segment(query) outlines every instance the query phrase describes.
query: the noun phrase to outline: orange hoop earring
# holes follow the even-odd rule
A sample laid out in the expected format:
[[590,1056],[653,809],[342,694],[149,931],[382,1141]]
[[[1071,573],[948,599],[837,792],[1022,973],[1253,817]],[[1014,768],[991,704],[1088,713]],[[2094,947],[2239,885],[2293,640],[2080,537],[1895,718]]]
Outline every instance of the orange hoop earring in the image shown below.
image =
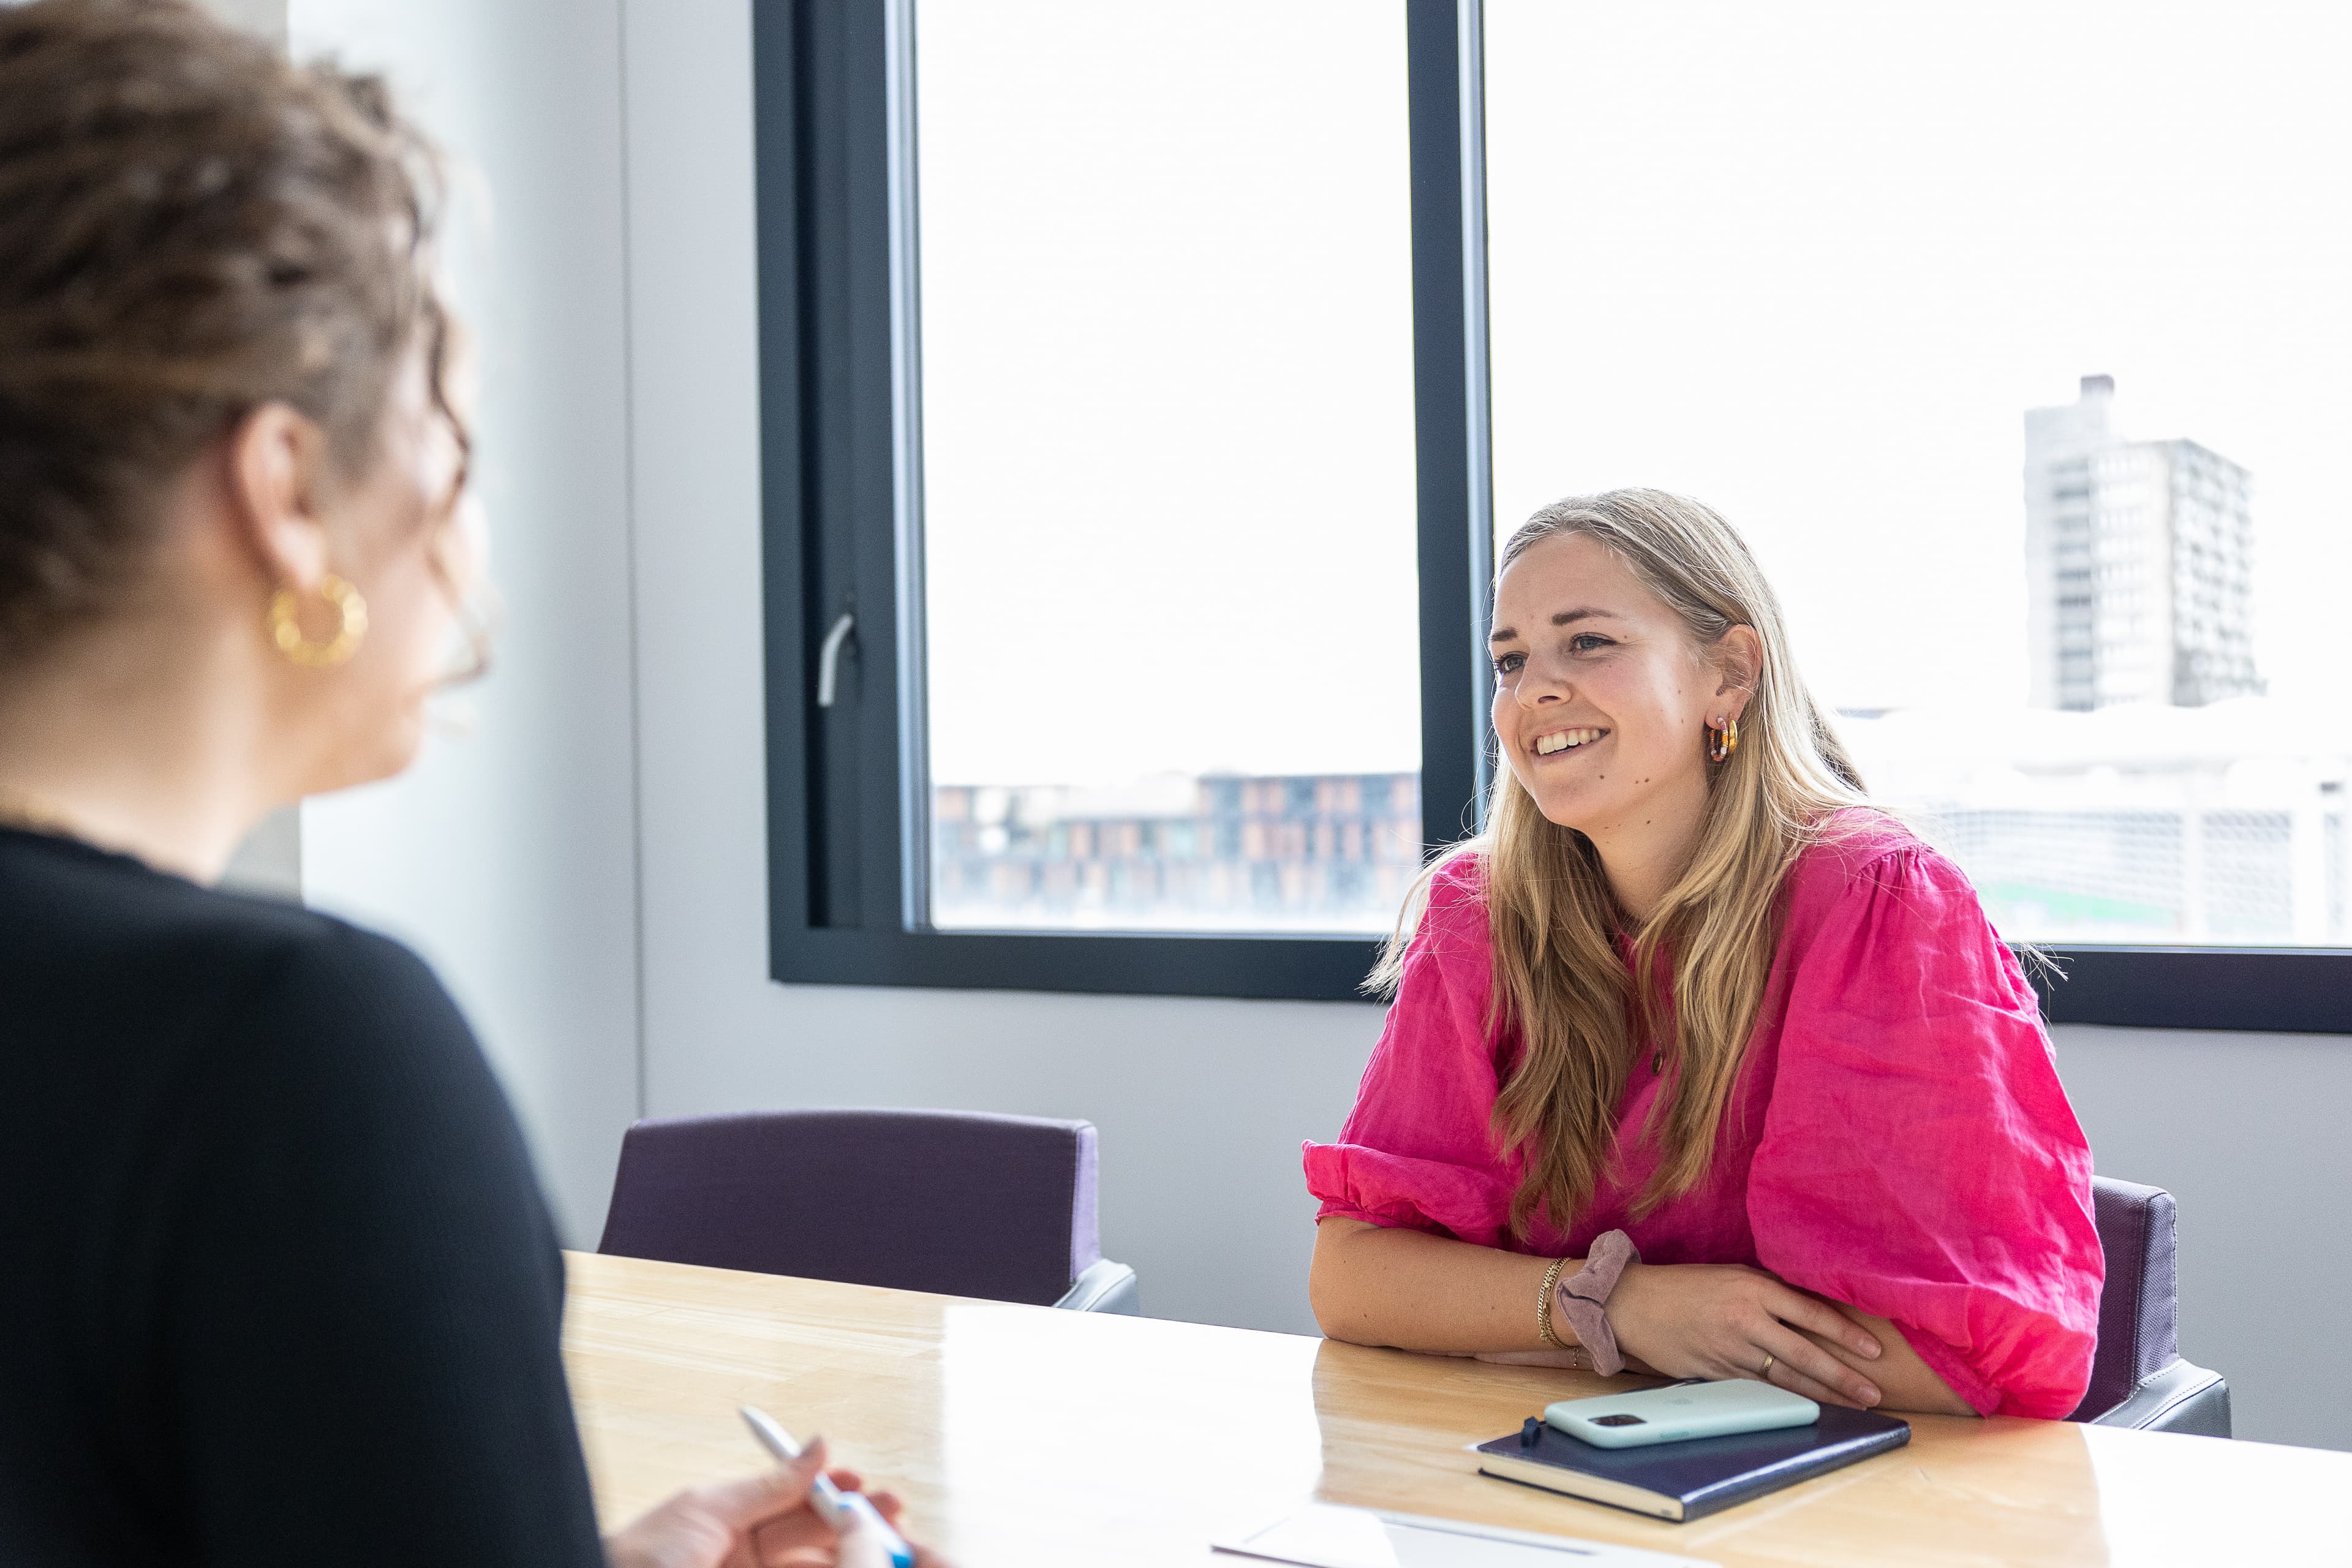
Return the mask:
[[1725,762],[1737,750],[1738,742],[1738,725],[1736,717],[1727,717],[1720,725],[1707,725],[1707,753],[1710,761],[1718,763]]

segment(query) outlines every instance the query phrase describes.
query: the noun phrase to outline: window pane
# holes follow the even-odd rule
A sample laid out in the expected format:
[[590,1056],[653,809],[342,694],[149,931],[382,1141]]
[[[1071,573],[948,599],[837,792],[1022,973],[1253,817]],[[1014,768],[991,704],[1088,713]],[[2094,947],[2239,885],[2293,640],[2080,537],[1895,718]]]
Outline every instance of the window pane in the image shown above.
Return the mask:
[[1352,0],[994,0],[920,6],[917,38],[933,922],[937,927],[1384,931],[1417,865],[1421,831],[1406,65],[1402,7]]
[[1487,0],[1489,203],[1497,529],[1559,496],[1640,483],[1700,497],[1743,529],[1782,595],[1807,669],[1879,795],[1911,810],[1970,874],[2004,935],[2033,941],[2341,944],[2352,941],[2346,816],[2352,728],[2334,721],[2336,598],[2352,563],[2341,448],[2352,421],[2352,194],[2342,173],[2352,105],[2336,79],[2352,26],[2336,10],[2216,4],[1616,5]]

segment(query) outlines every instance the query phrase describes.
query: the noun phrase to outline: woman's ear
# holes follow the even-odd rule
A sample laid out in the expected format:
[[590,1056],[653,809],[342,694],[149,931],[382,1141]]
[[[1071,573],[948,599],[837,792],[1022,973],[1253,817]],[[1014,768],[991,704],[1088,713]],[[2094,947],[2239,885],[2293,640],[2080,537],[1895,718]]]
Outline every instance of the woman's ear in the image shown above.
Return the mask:
[[1730,627],[1718,641],[1713,652],[1720,683],[1716,693],[1728,717],[1738,718],[1760,680],[1764,652],[1759,636],[1753,626],[1742,623]]
[[266,577],[277,584],[299,590],[315,588],[328,572],[328,538],[320,503],[329,457],[324,434],[312,420],[284,403],[271,402],[251,410],[236,423],[227,437],[227,489],[235,522],[247,547],[253,551]]

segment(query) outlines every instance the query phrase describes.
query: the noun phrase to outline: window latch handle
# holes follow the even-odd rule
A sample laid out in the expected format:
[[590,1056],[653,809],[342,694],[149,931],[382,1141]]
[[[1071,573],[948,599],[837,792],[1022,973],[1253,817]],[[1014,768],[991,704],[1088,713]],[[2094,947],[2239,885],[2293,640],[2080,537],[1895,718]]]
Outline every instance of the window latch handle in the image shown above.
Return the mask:
[[855,616],[845,612],[831,628],[821,647],[818,667],[816,705],[822,710],[835,706],[840,654],[843,644],[853,635]]

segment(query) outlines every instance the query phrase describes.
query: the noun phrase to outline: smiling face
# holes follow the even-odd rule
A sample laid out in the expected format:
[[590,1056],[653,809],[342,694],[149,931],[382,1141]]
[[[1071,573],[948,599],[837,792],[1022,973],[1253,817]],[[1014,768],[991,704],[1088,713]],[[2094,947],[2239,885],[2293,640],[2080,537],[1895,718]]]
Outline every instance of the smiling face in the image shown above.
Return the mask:
[[1530,546],[1507,569],[1496,586],[1492,654],[1496,670],[1492,720],[1503,757],[1549,821],[1586,833],[1608,859],[1613,845],[1680,846],[1694,840],[1704,819],[1708,788],[1705,726],[1717,718],[1738,715],[1747,693],[1727,679],[1716,651],[1696,647],[1685,623],[1610,548],[1584,534],[1563,534]]

